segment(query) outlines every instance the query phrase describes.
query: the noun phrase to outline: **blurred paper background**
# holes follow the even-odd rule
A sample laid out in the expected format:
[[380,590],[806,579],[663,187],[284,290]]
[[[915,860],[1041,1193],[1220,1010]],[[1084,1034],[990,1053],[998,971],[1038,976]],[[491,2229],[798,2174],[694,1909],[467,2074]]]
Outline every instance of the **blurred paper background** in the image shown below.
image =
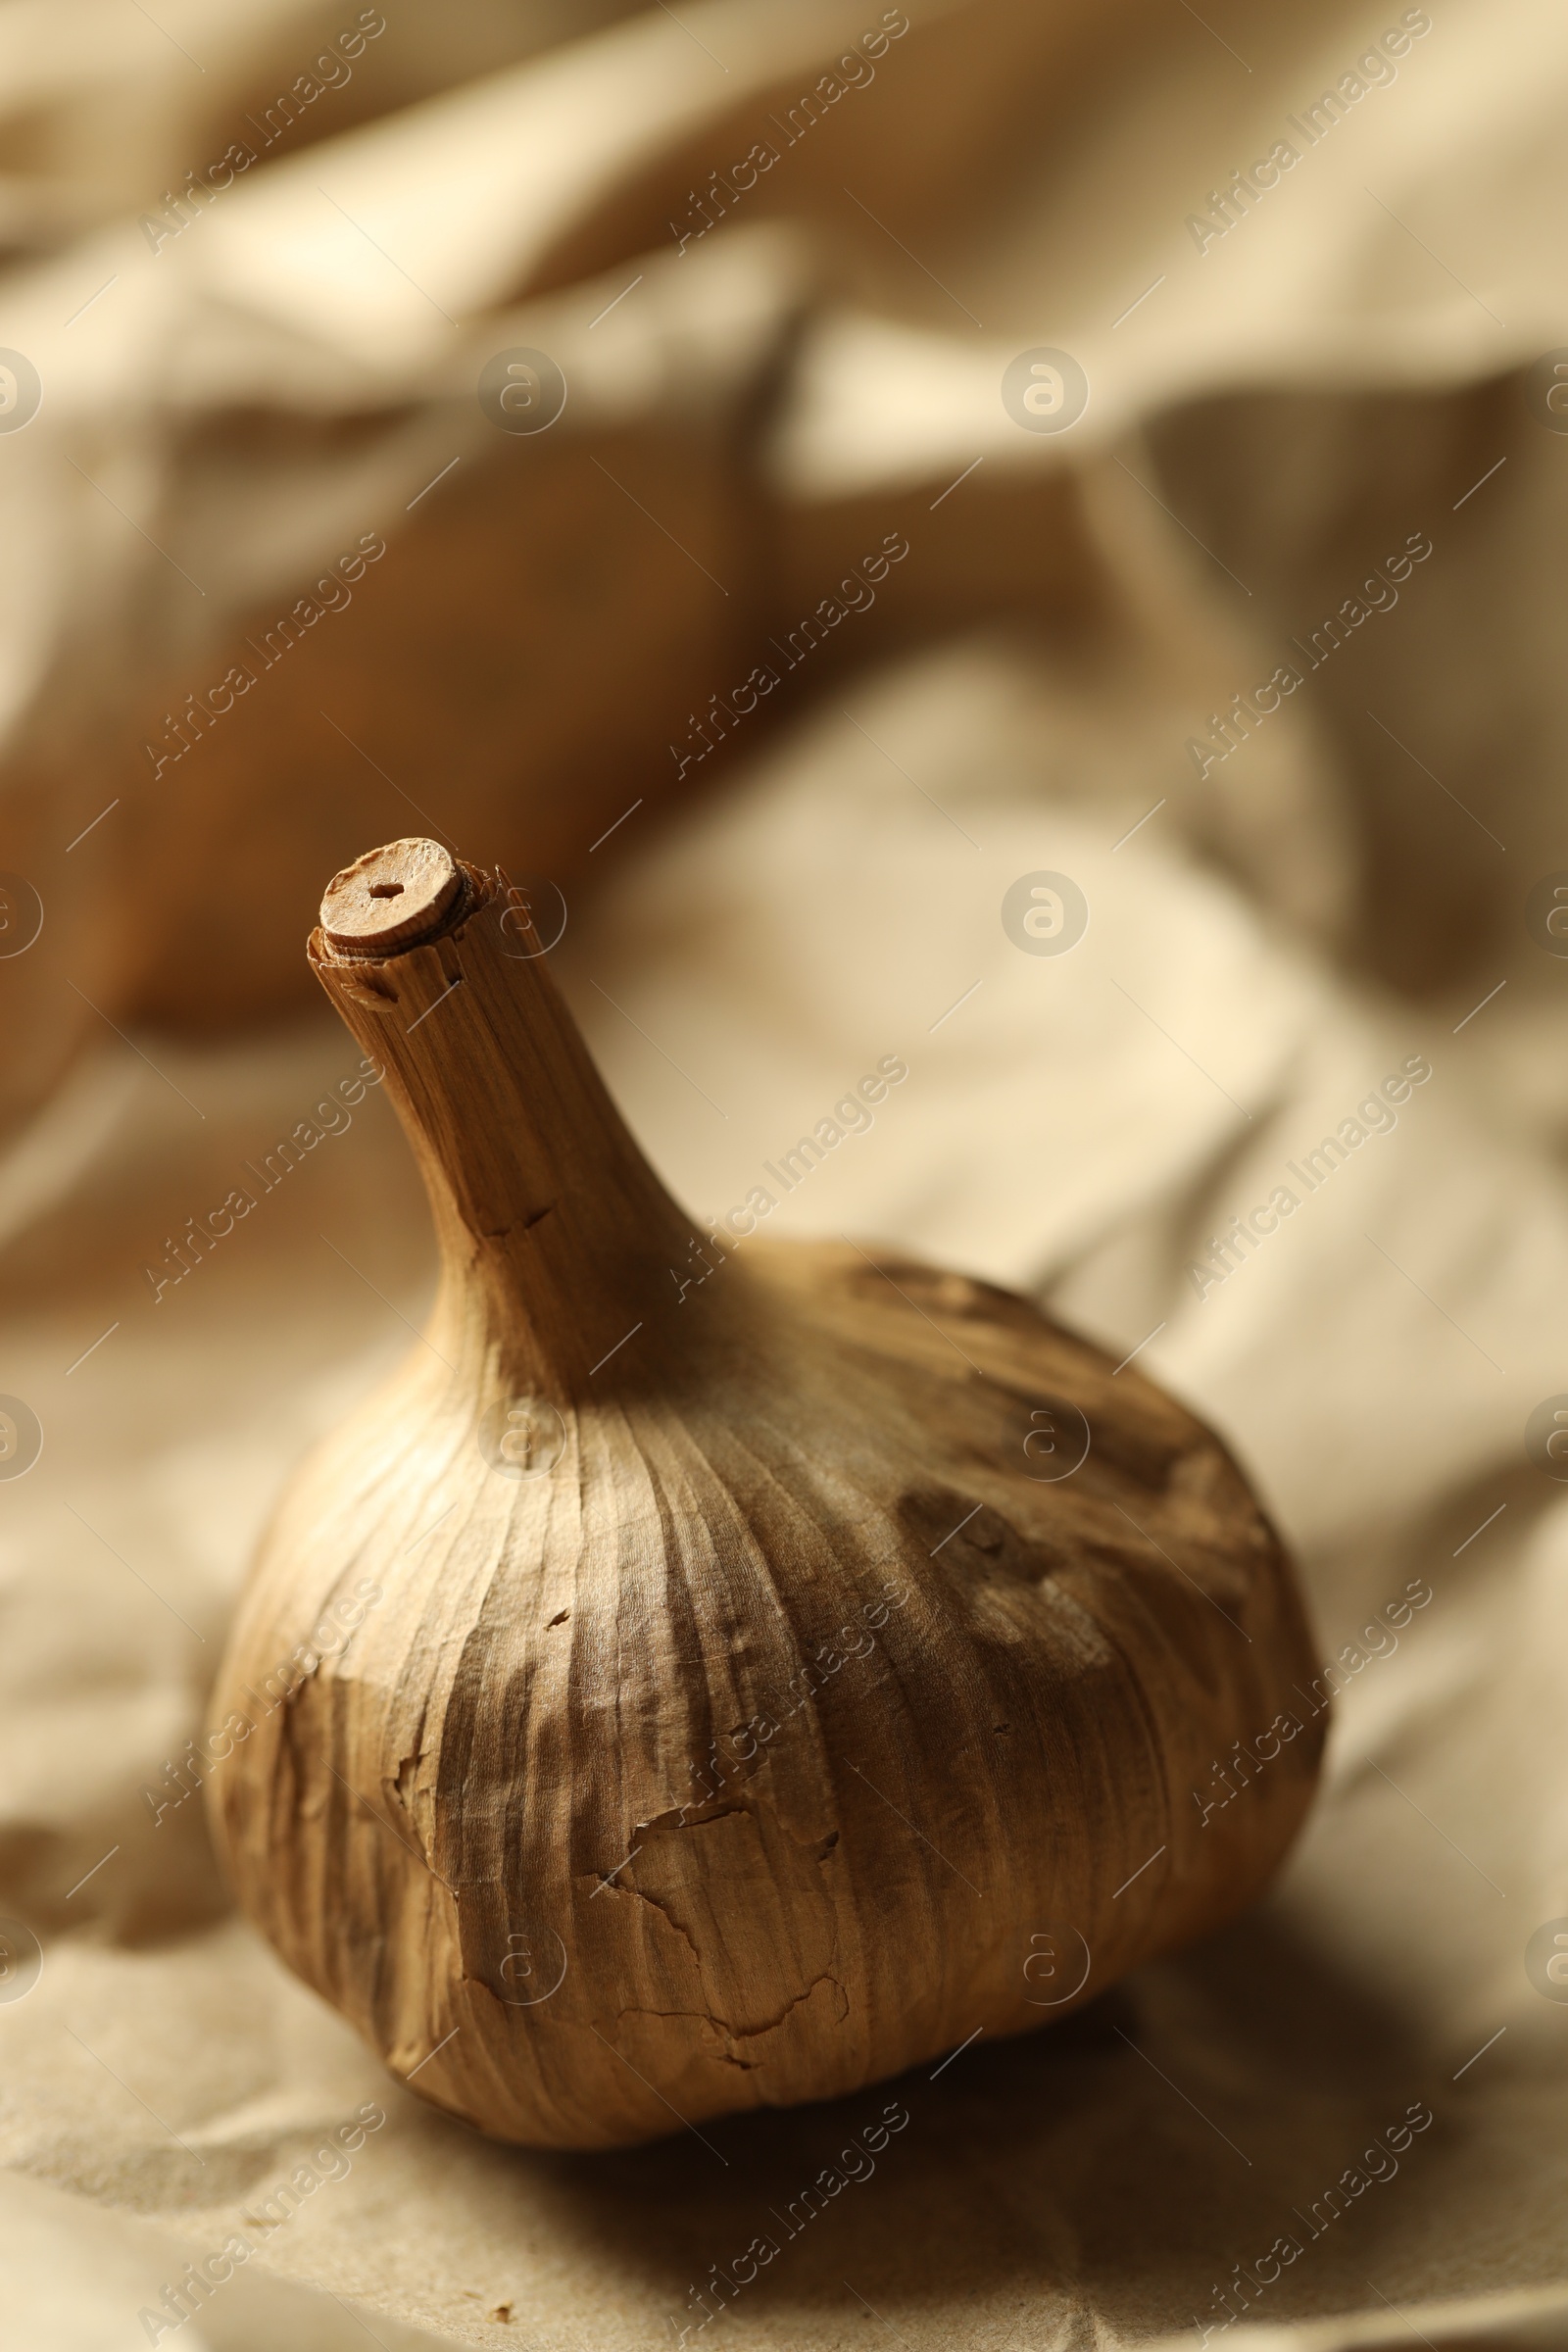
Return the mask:
[[[388,2120],[178,2332],[187,2346],[413,2344],[1103,2347],[1141,2340],[1557,2344],[1568,2329],[1568,1998],[1546,1964],[1568,1917],[1562,1710],[1568,1510],[1549,1438],[1568,1394],[1564,522],[1568,517],[1568,21],[1539,0],[1292,9],[1278,0],[910,0],[884,13],[835,0],[466,0],[333,11],[304,0],[6,0],[0,9],[0,788],[3,1406],[0,2109],[6,2341],[85,2349],[157,2341],[164,2294],[367,2100]],[[1301,1558],[1323,1660],[1343,1685],[1324,1796],[1275,1895],[1213,1945],[1141,1974],[1065,2026],[901,2083],[910,2129],[744,2296],[711,2280],[857,2129],[869,2098],[751,2120],[613,2159],[532,2155],[483,2143],[396,2085],[229,1913],[195,1799],[169,1805],[259,1525],[298,1454],[410,1342],[434,1267],[413,1165],[376,1092],[338,1115],[357,1052],[313,997],[301,950],[328,875],[374,842],[417,832],[555,884],[568,918],[553,960],[635,1131],[693,1212],[718,1217],[884,1053],[910,1078],[778,1208],[769,1229],[880,1238],[1028,1290],[1190,1398],[1234,1444]],[[1037,954],[1004,902],[1037,874],[1068,877],[1089,914],[1069,952]],[[302,1128],[303,1159],[218,1241],[214,1212]],[[1213,1246],[1284,1186],[1299,1205],[1250,1251]],[[1431,2113],[1390,2173],[1366,2154],[1414,2106]],[[1386,1076],[1421,1064],[1395,1119],[1355,1116]],[[1287,1171],[1342,1136],[1311,1190]]]

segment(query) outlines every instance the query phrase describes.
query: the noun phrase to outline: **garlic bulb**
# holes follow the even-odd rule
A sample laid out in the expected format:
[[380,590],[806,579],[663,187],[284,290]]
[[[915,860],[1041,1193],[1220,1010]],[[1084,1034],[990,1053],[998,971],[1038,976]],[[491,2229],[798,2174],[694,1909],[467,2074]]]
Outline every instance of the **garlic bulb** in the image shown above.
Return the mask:
[[[1283,1550],[1221,1445],[1159,1390],[997,1288],[858,1248],[700,1238],[646,1164],[596,1075],[512,886],[416,840],[375,851],[331,883],[309,953],[327,993],[385,1077],[426,1177],[444,1267],[427,1332],[397,1374],[301,1470],[266,1541],[232,1633],[218,1702],[249,1727],[209,1792],[238,1898],[278,1949],[425,2098],[505,2139],[582,2148],[638,2142],[720,2112],[837,2095],[987,2033],[1010,2034],[1063,2014],[1138,1962],[1217,1925],[1259,1892],[1309,1804],[1322,1731],[1292,1716],[1292,1684],[1311,1671],[1304,1620]],[[1250,1762],[1225,1802],[1222,1759],[1239,1745]]]

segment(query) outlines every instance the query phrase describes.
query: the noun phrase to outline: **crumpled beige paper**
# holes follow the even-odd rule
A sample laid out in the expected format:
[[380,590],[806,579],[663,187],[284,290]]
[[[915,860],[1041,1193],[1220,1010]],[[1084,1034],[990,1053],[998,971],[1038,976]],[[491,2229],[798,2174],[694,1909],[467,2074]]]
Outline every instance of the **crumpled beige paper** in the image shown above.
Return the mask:
[[[10,2328],[29,2346],[168,2341],[148,2312],[232,2239],[254,2248],[177,2332],[186,2345],[405,2343],[1004,2347],[1139,2341],[1556,2344],[1564,2336],[1567,2012],[1530,1940],[1568,1915],[1561,1719],[1568,1503],[1524,1449],[1527,1417],[1568,1385],[1560,963],[1525,917],[1530,887],[1558,866],[1560,438],[1530,404],[1529,367],[1558,339],[1567,36],[1543,7],[1447,7],[1261,204],[1200,252],[1185,219],[1364,52],[1384,19],[1136,21],[1078,69],[1079,108],[1033,122],[1004,105],[1005,12],[969,11],[977,200],[902,258],[833,213],[829,168],[711,243],[778,373],[754,459],[788,525],[773,585],[807,612],[820,554],[906,531],[908,585],[839,627],[813,697],[675,823],[626,831],[620,865],[573,901],[558,968],[633,1126],[695,1213],[721,1215],[879,1054],[902,1053],[910,1078],[773,1212],[770,1229],[878,1237],[1028,1288],[1175,1387],[1227,1431],[1298,1550],[1338,1709],[1323,1798],[1273,1895],[1212,1944],[1142,1973],[1064,2025],[860,2094],[604,2159],[493,2148],[396,2085],[228,1911],[195,1799],[170,1801],[255,1533],[297,1454],[408,1345],[432,1274],[428,1230],[407,1154],[375,1091],[338,1117],[355,1049],[326,1019],[198,1042],[145,1027],[53,1058],[42,1106],[0,1160],[0,1244],[10,1299],[4,1384],[44,1425],[37,1466],[1,1487],[0,1907],[42,1947],[38,1982],[0,2005],[0,2135]],[[206,346],[238,379],[298,296],[304,387],[336,327],[354,399],[384,324],[382,413],[412,384],[414,423],[359,459],[417,490],[431,386],[465,368],[547,244],[668,283],[698,258],[645,241],[663,159],[725,165],[723,71],[793,74],[817,32],[786,9],[726,0],[553,48],[371,137],[403,160],[387,202],[453,276],[452,334],[350,268],[316,310],[261,225],[289,190],[259,175],[227,249],[243,323]],[[122,555],[70,633],[36,604],[38,555],[7,585],[16,727],[50,726],[49,677],[81,677],[146,578]],[[1224,760],[1190,751],[1415,531],[1433,550]],[[657,69],[662,124],[542,196],[514,133],[567,101],[602,129]],[[153,1296],[169,1240],[304,1120],[318,1137],[303,1162],[183,1283]],[[1023,437],[995,397],[1005,361],[1036,344],[1075,351],[1095,390],[1072,433]],[[1070,956],[1021,956],[998,920],[1004,892],[1036,869],[1072,874],[1092,916]],[[312,558],[320,517],[297,506],[214,557],[234,603]],[[438,190],[457,136],[470,181],[506,183],[484,283]],[[42,551],[60,543],[25,434],[0,441],[0,485]],[[1210,1240],[1285,1186],[1296,1207],[1217,1280]],[[907,156],[921,131],[889,65],[872,121]],[[733,362],[709,325],[690,344],[693,399]],[[1360,1133],[1311,1190],[1289,1173],[1350,1122]],[[126,253],[132,168],[90,231]],[[1360,1106],[1412,1061],[1428,1069],[1388,1121]],[[61,152],[83,85],[55,62]],[[176,124],[199,115],[143,58]],[[183,445],[151,433],[193,505]]]

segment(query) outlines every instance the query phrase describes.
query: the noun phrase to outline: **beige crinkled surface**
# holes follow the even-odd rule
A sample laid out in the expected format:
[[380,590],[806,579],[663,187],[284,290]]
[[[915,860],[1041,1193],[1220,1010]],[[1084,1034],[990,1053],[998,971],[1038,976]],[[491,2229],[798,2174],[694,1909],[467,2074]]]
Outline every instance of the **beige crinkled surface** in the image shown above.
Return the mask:
[[[543,8],[501,42],[483,11],[453,12],[470,58],[460,74],[409,29],[369,131],[320,128],[187,232],[186,260],[136,252],[141,162],[91,174],[105,69],[55,53],[69,11],[0,10],[52,114],[55,160],[4,218],[51,253],[10,265],[7,313],[157,262],[157,311],[100,305],[58,452],[97,450],[138,514],[209,515],[205,585],[230,615],[288,584],[364,514],[388,533],[441,460],[475,355],[551,319],[600,418],[723,405],[760,363],[780,386],[755,458],[793,521],[779,562],[808,610],[826,516],[906,533],[908,585],[842,622],[816,694],[666,829],[628,822],[618,865],[572,908],[557,965],[612,1085],[659,1167],[697,1213],[719,1215],[884,1053],[910,1076],[775,1209],[771,1229],[880,1238],[1030,1289],[1191,1399],[1230,1437],[1300,1555],[1323,1661],[1343,1684],[1322,1801],[1274,1894],[1210,1945],[1139,1974],[1065,2025],[846,2100],[594,2159],[492,2147],[396,2085],[227,1910],[195,1800],[169,1801],[250,1547],[291,1463],[410,1342],[433,1266],[413,1168],[375,1090],[346,1106],[357,1053],[320,1015],[200,1042],[138,1023],[134,1049],[65,1003],[117,971],[114,849],[76,901],[75,957],[0,966],[35,1109],[0,1158],[6,1389],[44,1426],[37,1466],[0,1488],[0,1909],[37,1935],[42,1975],[0,2008],[0,2203],[9,2341],[59,2348],[168,2340],[138,2315],[239,2230],[258,2250],[177,2333],[186,2345],[482,2344],[1032,2347],[1190,2340],[1550,2345],[1568,2333],[1568,2007],[1526,1945],[1568,1912],[1561,1660],[1568,1636],[1568,1496],[1525,1455],[1526,1419],[1568,1384],[1561,963],[1526,923],[1527,893],[1563,853],[1560,527],[1568,448],[1529,405],[1527,369],[1562,339],[1564,24],[1543,5],[1448,6],[1251,213],[1200,252],[1183,220],[1401,12],[1124,23],[1047,135],[1007,101],[1017,11],[912,6],[910,89],[930,108],[927,35],[968,66],[935,148],[1007,179],[1006,203],[928,222],[921,267],[845,233],[808,148],[771,232],[647,250],[661,157],[718,168],[738,91],[792,87],[860,16],[717,0],[575,27]],[[25,435],[0,439],[0,506],[13,525],[0,781],[69,892],[74,870],[14,765],[83,687],[116,707],[145,558]],[[270,474],[269,522],[200,424],[270,354],[283,405],[394,423],[344,437],[341,467]],[[153,1298],[167,1240],[305,1121],[319,1140],[195,1272]],[[266,86],[321,12],[256,6],[232,57],[193,0],[160,19],[235,94]],[[384,207],[437,308],[318,236],[300,196],[316,172]],[[996,399],[1002,367],[1033,344],[1074,351],[1094,395],[1071,434],[1020,436]],[[137,132],[170,173],[221,111],[151,26],[133,64],[163,111]],[[1073,876],[1092,917],[1070,956],[1020,956],[998,919],[1004,892],[1034,870]],[[1066,608],[1036,584],[999,614],[952,585],[1041,541],[1038,484],[1061,479]],[[93,381],[177,329],[200,368],[115,421]],[[1303,683],[1223,761],[1188,750],[1297,643]],[[1432,550],[1315,667],[1300,645],[1410,533]],[[1215,1235],[1286,1187],[1297,1204],[1220,1282],[1191,1273]],[[1290,1173],[1412,1062],[1429,1071],[1312,1186]],[[906,156],[922,131],[894,51],[855,106]],[[490,525],[482,499],[441,525],[456,564]],[[462,764],[466,712],[411,667]],[[167,625],[200,667],[220,622],[183,612]],[[931,615],[918,646],[883,629],[903,592]],[[853,2150],[891,2102],[907,2118],[871,2159]],[[649,305],[589,324],[639,269]],[[232,445],[259,469],[277,447],[254,418]],[[520,142],[545,121],[565,161],[552,173]],[[292,2177],[298,2210],[270,2231],[254,2219]],[[755,2284],[733,2280],[760,2233],[779,2248]],[[494,67],[494,76],[409,116],[392,110]],[[413,823],[390,777],[377,838]],[[266,848],[261,803],[231,836]]]

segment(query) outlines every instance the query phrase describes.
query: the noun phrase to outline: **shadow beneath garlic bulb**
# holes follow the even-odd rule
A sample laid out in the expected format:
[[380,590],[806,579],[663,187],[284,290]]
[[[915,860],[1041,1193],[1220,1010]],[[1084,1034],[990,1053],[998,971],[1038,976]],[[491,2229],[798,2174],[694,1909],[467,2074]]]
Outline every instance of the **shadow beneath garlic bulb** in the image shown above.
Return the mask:
[[[1002,2324],[1021,2285],[1059,2292],[1061,2326],[1090,2308],[1128,2331],[1221,2324],[1252,2307],[1262,2321],[1349,2306],[1380,2256],[1388,2199],[1324,2193],[1423,2093],[1424,2064],[1399,2017],[1265,1908],[1185,1956],[1150,1967],[1052,2030],[985,2044],[837,2101],[727,2120],[611,2156],[514,2155],[567,2232],[600,2257],[634,2270],[693,2342],[730,2311],[758,2326],[795,2309],[879,2316],[922,2340],[921,2314],[964,2309]],[[1299,2248],[1265,2289],[1256,2278],[1282,2233]],[[1252,2280],[1243,2294],[1234,2284],[1239,2264]]]

